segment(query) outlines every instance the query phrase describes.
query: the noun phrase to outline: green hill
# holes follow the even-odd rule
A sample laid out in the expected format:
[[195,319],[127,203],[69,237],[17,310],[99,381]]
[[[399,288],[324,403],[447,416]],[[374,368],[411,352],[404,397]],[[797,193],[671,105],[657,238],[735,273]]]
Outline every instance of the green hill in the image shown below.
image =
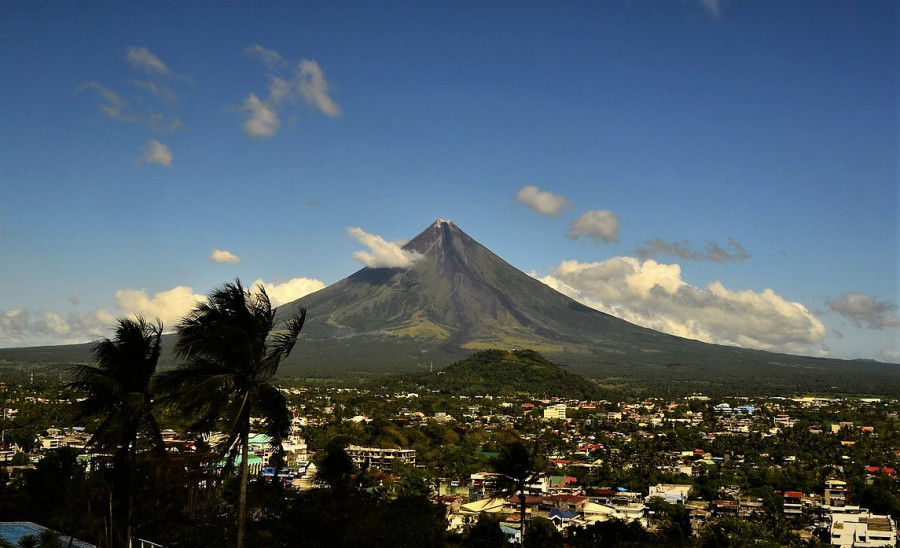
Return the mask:
[[591,400],[600,398],[600,390],[596,383],[581,376],[563,370],[533,350],[501,350],[491,349],[478,352],[437,372],[407,374],[378,380],[378,385],[387,385],[397,388],[437,391],[445,394],[475,396],[480,395],[510,396],[515,395],[526,395],[538,398],[556,396],[576,399]]

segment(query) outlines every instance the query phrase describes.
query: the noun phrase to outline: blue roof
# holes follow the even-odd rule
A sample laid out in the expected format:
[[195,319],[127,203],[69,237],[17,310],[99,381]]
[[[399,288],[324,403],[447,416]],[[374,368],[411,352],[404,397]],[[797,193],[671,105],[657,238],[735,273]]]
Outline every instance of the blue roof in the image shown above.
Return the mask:
[[569,510],[562,510],[554,508],[549,511],[549,518],[558,517],[565,519],[571,519],[577,516],[575,513]]

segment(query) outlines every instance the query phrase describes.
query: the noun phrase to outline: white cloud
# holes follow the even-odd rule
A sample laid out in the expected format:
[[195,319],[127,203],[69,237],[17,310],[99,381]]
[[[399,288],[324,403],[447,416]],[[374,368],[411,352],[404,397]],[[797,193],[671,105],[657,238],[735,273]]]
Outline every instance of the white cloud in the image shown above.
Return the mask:
[[299,64],[298,85],[300,92],[307,102],[326,115],[332,117],[336,117],[341,115],[341,109],[332,99],[329,94],[333,87],[328,83],[322,70],[316,61],[312,60],[302,59]]
[[618,216],[614,212],[606,210],[594,210],[585,212],[574,221],[568,233],[569,239],[575,239],[586,236],[596,240],[602,240],[608,243],[617,241],[620,222]]
[[280,125],[280,120],[274,105],[261,101],[255,94],[250,93],[242,106],[242,110],[249,112],[249,116],[242,126],[246,134],[255,138],[265,138],[272,137],[277,131]]
[[164,63],[146,47],[130,47],[127,52],[126,59],[132,66],[144,72],[151,74],[157,74],[166,76],[170,76],[174,75]]
[[354,239],[370,248],[371,252],[358,251],[353,254],[354,259],[361,262],[366,266],[372,268],[406,268],[411,266],[423,256],[415,252],[404,250],[401,244],[386,241],[378,235],[370,234],[357,227],[350,227],[348,232]]
[[265,288],[268,295],[273,306],[277,306],[294,301],[309,294],[324,288],[325,284],[320,280],[302,277],[298,278],[294,278],[286,282],[279,284],[268,283],[261,280],[257,280],[253,283],[253,287],[260,285]]
[[826,300],[826,304],[835,312],[849,319],[858,327],[866,327],[874,329],[882,329],[894,327],[900,327],[900,317],[889,312],[897,309],[897,305],[884,301],[878,301],[867,294],[856,292],[848,292],[838,298]]
[[241,258],[238,256],[227,250],[214,249],[209,256],[209,260],[215,263],[230,263],[237,264],[241,262]]
[[174,326],[178,321],[189,313],[196,303],[207,298],[203,295],[194,294],[192,288],[185,286],[178,286],[171,289],[155,293],[151,298],[145,290],[124,289],[116,291],[115,296],[117,306],[123,316],[138,315],[148,318],[159,318],[168,327]]
[[572,207],[571,202],[563,196],[547,191],[540,190],[536,185],[526,185],[519,190],[516,195],[516,200],[527,205],[536,212],[546,216],[557,217],[564,211]]
[[167,167],[172,167],[173,155],[169,147],[163,143],[154,139],[150,139],[142,155],[136,159],[138,163],[158,164]]
[[880,355],[883,360],[892,363],[900,363],[900,350],[885,349],[881,351]]
[[695,288],[681,279],[681,267],[676,264],[661,264],[651,260],[643,261],[630,257],[615,257],[602,262],[584,263],[565,261],[550,271],[549,275],[539,279],[548,285],[584,304],[642,326],[666,333],[713,343],[799,354],[817,353],[826,333],[823,323],[800,303],[788,301],[770,289],[761,292],[728,290],[721,282],[710,283],[706,288]]

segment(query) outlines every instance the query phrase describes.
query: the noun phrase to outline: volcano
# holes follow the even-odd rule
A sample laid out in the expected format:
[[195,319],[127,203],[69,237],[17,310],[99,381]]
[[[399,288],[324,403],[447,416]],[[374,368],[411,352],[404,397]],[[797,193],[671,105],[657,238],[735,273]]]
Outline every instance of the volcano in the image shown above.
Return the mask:
[[299,376],[372,374],[423,369],[433,371],[484,349],[532,349],[572,371],[608,383],[698,390],[733,387],[739,390],[764,383],[768,392],[795,390],[801,382],[806,388],[833,391],[835,386],[846,385],[848,364],[853,364],[853,389],[884,393],[884,389],[900,392],[900,369],[896,365],[795,356],[705,343],[650,330],[582,305],[512,266],[447,220],[438,220],[402,247],[413,259],[409,267],[378,268],[367,267],[326,288],[280,307],[279,314],[285,318],[303,305],[307,310],[307,322],[293,355],[282,365],[282,373]]
[[407,356],[438,352],[439,358],[466,355],[476,350],[490,348],[530,348],[549,355],[590,355],[608,345],[661,343],[674,338],[629,323],[580,304],[512,266],[469,236],[449,220],[438,220],[402,248],[414,258],[407,268],[365,268],[328,287],[280,308],[284,314],[294,313],[299,305],[307,308],[307,322],[303,332],[304,341],[332,340],[342,345],[359,344],[353,339],[390,341],[393,345],[409,346]]

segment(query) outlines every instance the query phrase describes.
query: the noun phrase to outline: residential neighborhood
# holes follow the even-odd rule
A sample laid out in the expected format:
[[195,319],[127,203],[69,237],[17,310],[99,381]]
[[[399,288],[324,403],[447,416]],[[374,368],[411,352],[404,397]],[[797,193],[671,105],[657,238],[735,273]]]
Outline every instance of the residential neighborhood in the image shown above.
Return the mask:
[[[347,484],[388,498],[417,493],[442,506],[447,534],[462,539],[480,519],[494,519],[510,543],[521,538],[521,515],[527,523],[550,524],[564,544],[577,532],[611,523],[632,524],[651,535],[682,526],[683,546],[709,535],[712,525],[740,522],[778,528],[800,546],[895,546],[897,542],[898,490],[896,471],[900,461],[897,400],[828,397],[739,397],[715,399],[699,394],[683,397],[585,401],[551,396],[459,396],[344,386],[281,386],[292,416],[290,435],[274,448],[268,435],[250,433],[250,476],[300,493],[328,488],[328,452],[346,455]],[[91,448],[92,425],[57,422],[78,399],[72,392],[39,393],[22,384],[4,392],[3,483],[9,491],[47,455],[66,447],[77,452],[77,462],[89,471],[102,468],[109,458]],[[174,422],[161,432],[167,454],[183,456],[225,442],[224,435],[196,436]],[[519,442],[530,449],[528,481],[517,490],[495,464],[508,444]],[[44,427],[27,440],[16,430],[23,417],[42,417]],[[231,464],[226,460],[205,463],[211,473]]]

